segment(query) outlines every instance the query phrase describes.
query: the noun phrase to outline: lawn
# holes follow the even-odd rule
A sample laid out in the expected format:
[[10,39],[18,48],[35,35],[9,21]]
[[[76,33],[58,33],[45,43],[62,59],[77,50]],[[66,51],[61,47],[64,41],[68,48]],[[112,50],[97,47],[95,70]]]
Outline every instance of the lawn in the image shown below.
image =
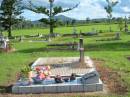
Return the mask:
[[[127,57],[130,57],[130,35],[124,34],[126,33],[121,32],[121,40],[101,41],[95,41],[98,40],[112,38],[115,32],[118,32],[116,23],[112,25],[113,32],[108,32],[106,31],[110,28],[109,27],[108,25],[98,25],[82,26],[76,27],[78,34],[81,29],[83,31],[81,32],[86,32],[90,31],[94,28],[98,30],[103,30],[104,32],[105,33],[100,33],[98,36],[84,37],[85,55],[88,56],[89,56],[94,59],[103,60],[104,62],[103,66],[106,67],[110,68],[115,71],[119,72],[121,75],[121,79],[123,79],[127,85],[128,87],[128,95],[130,95],[130,60],[127,59]],[[46,42],[29,42],[26,40],[22,42],[20,42],[12,40],[12,45],[16,50],[15,52],[5,53],[0,53],[0,84],[1,86],[5,85],[9,83],[15,82],[16,77],[16,73],[20,71],[20,69],[26,66],[32,62],[34,62],[37,58],[42,57],[50,57],[73,56],[79,56],[79,52],[75,50],[52,50],[54,49],[48,50],[47,44],[49,44]],[[47,29],[26,29],[22,30],[15,30],[13,31],[13,35],[35,35],[39,33],[43,34],[47,34],[49,30]],[[67,42],[78,41],[78,37],[77,39],[73,39],[72,37],[58,37],[54,39],[51,40],[53,41],[49,43],[64,43]],[[73,27],[59,27],[61,28],[56,28],[55,31],[56,32],[63,34],[64,33],[72,33],[73,29]]]

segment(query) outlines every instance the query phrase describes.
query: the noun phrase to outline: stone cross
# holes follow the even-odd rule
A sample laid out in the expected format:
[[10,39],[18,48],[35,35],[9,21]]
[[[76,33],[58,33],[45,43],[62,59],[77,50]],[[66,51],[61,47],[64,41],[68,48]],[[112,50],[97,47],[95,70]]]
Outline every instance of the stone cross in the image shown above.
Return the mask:
[[80,38],[79,43],[80,47],[79,52],[80,50],[80,60],[79,60],[81,64],[84,64],[84,49],[83,42],[83,38]]

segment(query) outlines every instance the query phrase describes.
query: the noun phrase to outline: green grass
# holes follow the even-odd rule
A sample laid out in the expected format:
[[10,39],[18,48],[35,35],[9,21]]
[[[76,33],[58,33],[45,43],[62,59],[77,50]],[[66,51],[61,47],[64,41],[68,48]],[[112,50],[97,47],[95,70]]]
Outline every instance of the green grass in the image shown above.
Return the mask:
[[[47,28],[40,29],[34,28],[30,29],[26,29],[16,30],[12,31],[12,33],[14,36],[21,35],[37,35],[38,33],[41,34],[48,34],[49,33],[49,29]],[[78,34],[80,31],[84,32],[88,32],[91,31],[89,32],[93,31],[94,28],[96,30],[99,31],[101,30],[107,32],[109,31],[109,28],[110,26],[106,24],[102,24],[98,25],[88,25],[84,26],[86,25],[82,26],[77,26],[76,29]],[[73,27],[57,27],[59,28],[55,28],[54,31],[55,32],[62,34],[63,33],[72,33],[73,31]],[[116,24],[112,24],[111,27],[112,27],[112,31],[119,31],[118,25]],[[5,33],[6,35],[8,34],[6,33]]]
[[[112,68],[113,70],[120,71],[122,74],[122,79],[124,79],[128,86],[130,92],[130,89],[130,78],[129,74],[130,70],[130,61],[125,57],[130,56],[130,35],[127,35],[122,32],[121,35],[121,40],[111,41],[95,41],[97,40],[115,37],[110,35],[114,33],[114,32],[110,33],[111,32],[106,32],[104,33],[100,33],[99,36],[88,37],[84,37],[85,55],[87,56],[91,56],[89,57],[99,59],[105,61],[104,66]],[[34,61],[39,57],[48,57],[74,56],[79,56],[79,52],[78,51],[66,50],[47,50],[48,47],[46,45],[49,43],[42,43],[34,42],[36,43],[25,41],[23,42],[12,42],[13,47],[17,50],[16,51],[11,53],[0,53],[0,85],[4,85],[15,80],[16,76],[16,72],[17,72],[22,68],[30,63]],[[39,33],[46,34],[47,34],[49,30],[47,29],[25,29],[21,30],[15,30],[13,31],[13,35],[35,35]],[[107,31],[109,28],[109,26],[107,25],[93,25],[89,26],[82,26],[76,27],[78,31],[82,30],[82,32],[87,32],[92,30],[92,28],[96,28],[98,30],[103,30]],[[59,38],[53,39],[51,43],[61,43],[70,42],[74,41],[74,39],[70,37],[65,38],[61,37],[57,37]],[[59,28],[57,28],[56,27],[55,32],[64,33],[72,33],[73,28],[71,27],[63,27]],[[117,30],[118,32],[117,25],[114,24],[112,27],[112,29],[116,32]],[[78,39],[75,39],[75,41],[78,41]],[[130,93],[129,91],[128,93],[130,94]]]

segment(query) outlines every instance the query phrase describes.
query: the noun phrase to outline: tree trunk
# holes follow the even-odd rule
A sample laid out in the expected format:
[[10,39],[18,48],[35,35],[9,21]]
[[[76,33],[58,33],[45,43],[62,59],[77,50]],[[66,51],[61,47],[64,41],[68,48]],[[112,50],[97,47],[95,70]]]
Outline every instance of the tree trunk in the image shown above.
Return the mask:
[[8,33],[8,37],[11,38],[12,36],[11,29],[12,31],[12,14],[10,14],[9,17],[9,24]]
[[49,16],[50,22],[50,35],[51,37],[55,37],[53,31],[54,24],[53,21],[54,23],[53,18],[54,18],[52,14],[53,3],[54,2],[50,1],[50,12]]
[[11,38],[12,36],[11,30],[11,26],[9,26],[8,33],[8,37]]
[[50,34],[53,38],[54,37],[53,28],[53,24],[50,24]]

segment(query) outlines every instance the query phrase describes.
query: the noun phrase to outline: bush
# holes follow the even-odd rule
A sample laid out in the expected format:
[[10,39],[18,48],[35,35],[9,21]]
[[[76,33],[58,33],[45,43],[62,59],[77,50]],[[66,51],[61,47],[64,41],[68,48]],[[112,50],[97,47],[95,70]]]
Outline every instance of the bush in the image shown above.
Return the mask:
[[21,69],[20,73],[20,77],[27,78],[28,76],[29,71],[31,71],[31,68],[29,66],[25,66],[25,67]]

